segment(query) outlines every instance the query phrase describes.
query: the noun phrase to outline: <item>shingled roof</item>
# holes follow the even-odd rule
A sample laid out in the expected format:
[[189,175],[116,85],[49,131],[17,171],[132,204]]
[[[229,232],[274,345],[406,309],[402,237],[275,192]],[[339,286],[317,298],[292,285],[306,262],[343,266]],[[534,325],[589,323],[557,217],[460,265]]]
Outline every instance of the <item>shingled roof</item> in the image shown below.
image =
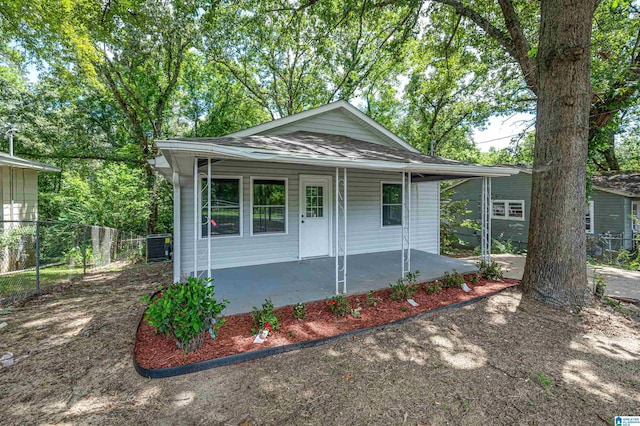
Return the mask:
[[433,164],[464,165],[472,165],[474,164],[414,152],[355,139],[346,136],[325,134],[298,131],[274,136],[230,136],[214,138],[178,138],[172,140],[187,141],[253,150],[257,152],[271,152],[295,155],[355,160],[368,160],[394,162]]
[[612,174],[608,174],[594,175],[592,178],[592,182],[595,187],[605,189],[621,192],[633,197],[640,197],[640,172],[636,171],[634,172],[628,172]]

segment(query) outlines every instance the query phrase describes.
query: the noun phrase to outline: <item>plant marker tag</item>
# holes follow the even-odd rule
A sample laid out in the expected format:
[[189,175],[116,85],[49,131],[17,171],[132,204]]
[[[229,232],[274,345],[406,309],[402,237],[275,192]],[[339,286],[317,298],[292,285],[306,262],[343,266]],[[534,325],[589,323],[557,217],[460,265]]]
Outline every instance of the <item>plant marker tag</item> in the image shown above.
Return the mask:
[[466,292],[470,292],[473,290],[465,283],[464,282],[461,286],[462,290]]
[[412,299],[407,299],[407,301],[410,305],[416,307],[420,305]]
[[1,329],[7,326],[8,325],[7,322],[3,322],[1,323],[0,324],[0,329]]
[[254,344],[259,344],[264,343],[270,331],[262,329],[264,330],[260,330],[260,331],[254,340]]

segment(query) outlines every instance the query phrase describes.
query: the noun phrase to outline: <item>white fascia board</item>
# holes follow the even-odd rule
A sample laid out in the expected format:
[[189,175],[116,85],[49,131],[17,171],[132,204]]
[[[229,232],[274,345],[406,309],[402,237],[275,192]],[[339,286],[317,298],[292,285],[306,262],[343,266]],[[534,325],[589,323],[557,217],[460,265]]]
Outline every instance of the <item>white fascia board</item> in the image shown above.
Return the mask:
[[12,157],[2,155],[4,156],[0,156],[0,165],[4,166],[8,166],[18,168],[23,168],[36,170],[41,171],[55,172],[59,172],[62,170],[58,167],[47,164],[21,158],[17,157]]
[[226,159],[273,162],[278,163],[312,165],[330,167],[342,167],[385,171],[410,172],[447,175],[484,176],[496,177],[517,174],[519,170],[510,168],[475,165],[461,165],[395,162],[376,160],[340,159],[319,156],[313,156],[293,155],[289,153],[279,153],[271,151],[260,151],[209,144],[204,145],[200,143],[187,141],[169,141],[156,141],[157,146],[162,150],[170,163],[174,154],[182,153],[193,155],[213,156],[217,158]]
[[370,127],[403,148],[413,152],[421,152],[409,144],[377,122],[369,117],[357,108],[344,100],[340,100],[319,107],[288,116],[232,133],[226,136],[238,137],[243,136],[251,136],[277,128],[321,114],[341,108],[348,112],[358,120],[363,122]]

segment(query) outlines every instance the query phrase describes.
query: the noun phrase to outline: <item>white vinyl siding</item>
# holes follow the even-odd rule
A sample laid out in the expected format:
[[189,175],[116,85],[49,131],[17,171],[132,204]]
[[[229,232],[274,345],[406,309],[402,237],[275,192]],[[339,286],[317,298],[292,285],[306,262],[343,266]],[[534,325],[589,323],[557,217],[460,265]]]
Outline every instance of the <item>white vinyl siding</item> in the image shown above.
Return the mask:
[[[2,189],[2,219],[6,221],[13,220],[37,220],[38,188],[38,173],[36,170],[17,168],[13,168],[2,166],[0,170]],[[11,176],[13,171],[13,191],[11,185]],[[13,211],[11,207],[13,203]]]
[[525,221],[525,205],[524,200],[492,200],[492,219],[514,220],[521,221]]
[[338,110],[334,110],[315,116],[288,124],[274,129],[270,129],[260,134],[277,135],[300,131],[329,134],[345,136],[355,139],[398,148],[396,143],[380,133],[346,115]]
[[[222,161],[212,164],[212,176],[242,176],[245,183],[243,190],[243,204],[250,207],[251,189],[250,180],[252,176],[264,178],[287,178],[287,211],[288,233],[252,235],[248,232],[233,238],[212,238],[211,264],[213,269],[292,261],[298,260],[299,234],[299,175],[335,176],[335,169],[309,166],[301,166],[259,162]],[[366,171],[348,170],[348,254],[354,254],[401,250],[401,227],[381,228],[381,181],[396,181],[401,177],[401,173],[385,173]],[[412,190],[412,248],[439,254],[439,213],[438,208],[439,182],[413,183]],[[194,265],[193,190],[193,179],[183,175],[181,193],[181,235],[181,273],[188,276],[193,270]],[[199,271],[205,270],[207,263],[207,239],[198,240],[197,255]],[[244,229],[250,229],[250,209],[245,208],[242,219]],[[334,235],[332,220],[331,227]]]

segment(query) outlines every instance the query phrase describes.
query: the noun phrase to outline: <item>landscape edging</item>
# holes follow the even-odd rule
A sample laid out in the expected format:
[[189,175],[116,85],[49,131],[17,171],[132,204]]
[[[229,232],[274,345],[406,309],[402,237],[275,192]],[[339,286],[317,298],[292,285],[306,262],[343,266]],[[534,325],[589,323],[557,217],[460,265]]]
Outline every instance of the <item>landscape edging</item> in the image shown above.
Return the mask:
[[285,345],[241,353],[179,366],[154,369],[148,369],[139,365],[135,358],[135,346],[137,346],[137,336],[144,317],[144,312],[136,330],[136,341],[132,358],[135,370],[143,377],[152,379],[173,377],[210,369],[258,359],[274,355],[324,344],[342,337],[358,335],[373,330],[381,330],[387,327],[402,324],[407,321],[426,316],[431,316],[445,310],[463,307],[480,301],[488,297],[493,296],[518,285],[514,284],[502,289],[477,297],[426,311],[385,324],[350,331],[333,336],[293,343]]

